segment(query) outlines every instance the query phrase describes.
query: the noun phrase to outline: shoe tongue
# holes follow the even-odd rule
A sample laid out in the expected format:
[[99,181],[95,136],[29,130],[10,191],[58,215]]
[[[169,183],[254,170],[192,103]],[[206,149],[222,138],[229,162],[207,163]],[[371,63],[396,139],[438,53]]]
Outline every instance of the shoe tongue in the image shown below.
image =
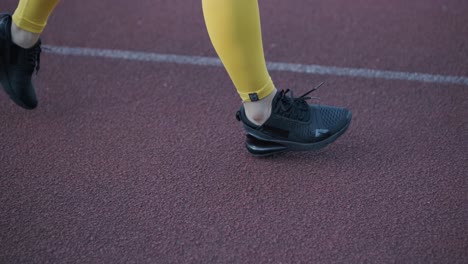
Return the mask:
[[[303,106],[299,105],[300,103],[299,101],[295,101],[292,97],[289,96],[284,94],[286,92],[282,91],[281,92],[277,92],[273,100],[272,105],[272,110],[276,112],[281,115],[286,116],[289,118],[291,118],[303,121],[309,121],[310,117],[307,113],[302,113],[310,111],[309,105],[305,102],[304,101],[306,109],[302,109]],[[286,114],[278,105],[278,104],[282,104],[288,107],[289,109]],[[280,102],[281,100],[285,100],[285,102]],[[284,99],[282,98],[285,97]]]
[[287,102],[292,104],[293,103],[293,99],[290,96],[286,95],[284,90],[280,91],[278,91],[275,95],[274,99],[273,97],[272,106],[273,108],[276,107],[276,106],[280,100],[286,100]]
[[285,92],[283,91],[277,91],[272,101],[272,107],[275,107],[277,103],[280,99],[281,98],[281,94]]

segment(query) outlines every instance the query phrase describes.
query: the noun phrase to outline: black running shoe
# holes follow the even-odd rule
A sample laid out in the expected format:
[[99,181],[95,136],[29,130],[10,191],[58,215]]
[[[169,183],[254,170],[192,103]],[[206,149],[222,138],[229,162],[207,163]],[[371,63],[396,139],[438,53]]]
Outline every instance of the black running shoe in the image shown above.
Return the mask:
[[4,90],[15,103],[20,106],[27,109],[32,109],[36,108],[38,104],[34,87],[31,80],[34,72],[39,70],[41,46],[40,40],[32,47],[28,49],[21,48],[12,42],[11,33],[11,27],[12,19],[9,14],[0,14],[0,82]]
[[350,124],[352,115],[348,109],[329,106],[316,105],[312,104],[310,105],[305,101],[312,98],[306,96],[320,87],[320,85],[300,97],[295,98],[290,90],[277,92],[272,103],[272,113],[268,120],[262,125],[258,126],[249,121],[245,113],[244,106],[237,113],[237,119],[242,122],[246,132],[246,147],[249,152],[255,155],[263,156],[286,151],[296,151],[317,150],[322,148],[333,142],[346,131]]

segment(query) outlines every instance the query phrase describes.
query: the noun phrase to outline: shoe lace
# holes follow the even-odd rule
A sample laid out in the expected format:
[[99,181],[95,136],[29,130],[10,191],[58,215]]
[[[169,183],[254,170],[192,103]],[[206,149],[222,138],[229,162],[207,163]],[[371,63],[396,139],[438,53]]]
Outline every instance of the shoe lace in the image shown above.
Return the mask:
[[16,57],[17,63],[19,63],[20,67],[24,69],[25,71],[29,73],[33,73],[35,72],[37,74],[40,68],[40,55],[42,50],[40,44],[38,44],[33,47],[29,49],[26,51],[22,51],[16,50],[17,54],[14,58]]
[[[276,110],[284,116],[289,118],[303,121],[307,119],[309,111],[309,106],[306,100],[313,99],[320,99],[317,97],[309,97],[308,95],[317,90],[325,83],[323,82],[318,85],[309,91],[299,97],[294,97],[293,92],[289,89],[283,90],[279,92],[279,97],[277,105]],[[290,96],[287,96],[289,92]]]
[[39,44],[37,46],[30,50],[28,54],[28,60],[30,64],[35,71],[36,75],[37,74],[40,68],[40,55],[42,50]]

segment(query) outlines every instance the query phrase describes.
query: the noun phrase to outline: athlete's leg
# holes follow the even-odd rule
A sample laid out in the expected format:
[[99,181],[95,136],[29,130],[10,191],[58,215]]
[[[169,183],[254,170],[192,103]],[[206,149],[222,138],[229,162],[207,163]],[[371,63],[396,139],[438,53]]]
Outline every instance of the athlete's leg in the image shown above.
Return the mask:
[[0,14],[0,83],[12,100],[17,104],[27,109],[34,109],[37,105],[37,100],[35,90],[31,80],[33,72],[39,68],[41,45],[39,37],[46,25],[49,16],[57,4],[59,0],[20,0],[13,17],[8,14]]
[[271,112],[271,103],[276,90],[266,68],[262,43],[260,20],[258,4],[256,0],[202,0],[205,20],[209,35],[213,45],[244,103],[248,117],[252,121],[257,124],[261,124],[267,120]]
[[13,15],[13,23],[11,27],[12,40],[17,45],[24,48],[29,48],[36,44],[39,39],[39,37],[46,25],[49,17],[59,0],[20,0],[17,8]]
[[206,24],[212,43],[244,103],[237,115],[238,120],[242,121],[247,135],[246,147],[252,153],[258,155],[265,155],[288,150],[306,150],[319,149],[333,142],[347,130],[351,120],[351,111],[341,108],[307,104],[307,95],[314,89],[300,97],[294,98],[288,94],[289,90],[277,92],[268,74],[263,53],[258,4],[257,0],[202,0]]

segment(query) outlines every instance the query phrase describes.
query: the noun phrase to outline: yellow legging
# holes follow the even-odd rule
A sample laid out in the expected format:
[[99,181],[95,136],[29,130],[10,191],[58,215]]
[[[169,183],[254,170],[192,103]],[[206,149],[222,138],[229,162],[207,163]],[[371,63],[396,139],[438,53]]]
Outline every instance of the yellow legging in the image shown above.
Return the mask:
[[261,31],[259,9],[257,0],[202,0],[203,11],[208,32],[213,45],[236,88],[243,101],[254,101],[264,98],[273,92],[275,88],[267,70],[263,51]]
[[[264,98],[273,92],[275,88],[267,70],[263,51],[260,20],[258,4],[257,0],[202,0],[204,17],[211,41],[215,49],[223,63],[241,98],[245,101],[255,101]],[[46,25],[49,16],[59,1],[60,0],[20,0],[17,8],[13,16],[13,20],[16,26],[27,31],[38,34],[42,32]]]
[[17,27],[29,32],[37,34],[41,34],[45,27],[49,16],[59,1],[60,0],[20,0],[17,8],[13,15],[13,21]]

